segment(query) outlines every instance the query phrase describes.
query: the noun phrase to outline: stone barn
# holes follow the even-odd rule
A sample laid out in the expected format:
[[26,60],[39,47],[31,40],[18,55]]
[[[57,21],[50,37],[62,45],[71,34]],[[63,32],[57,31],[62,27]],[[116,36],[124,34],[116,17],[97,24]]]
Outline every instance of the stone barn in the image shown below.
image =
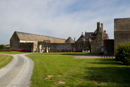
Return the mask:
[[39,47],[38,43],[42,42],[49,41],[49,43],[65,43],[65,39],[62,39],[53,37],[40,35],[27,33],[21,32],[19,32],[15,31],[10,40],[10,48],[17,49],[24,49],[32,51],[30,52],[34,52],[38,51]]
[[127,41],[130,41],[130,18],[117,18],[119,19],[114,19],[114,40],[115,38],[114,43],[115,53],[116,51],[117,45],[123,42],[123,43]]

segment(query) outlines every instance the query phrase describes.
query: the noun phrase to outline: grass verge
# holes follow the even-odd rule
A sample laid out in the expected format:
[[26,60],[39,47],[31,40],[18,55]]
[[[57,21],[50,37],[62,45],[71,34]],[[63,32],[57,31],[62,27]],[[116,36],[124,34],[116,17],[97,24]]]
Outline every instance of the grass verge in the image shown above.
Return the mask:
[[130,75],[129,76],[130,71],[130,66],[127,66],[119,64],[115,59],[76,59],[72,57],[68,56],[62,56],[51,54],[53,55],[43,54],[30,54],[26,56],[30,57],[33,60],[35,65],[34,68],[32,79],[31,87],[129,87],[130,83],[130,79],[129,81]]
[[11,54],[18,54],[27,53],[29,52],[22,52],[16,51],[12,51],[10,52],[0,52],[0,53]]
[[12,56],[6,55],[0,55],[0,68],[4,67],[6,65],[11,62],[11,60],[14,58]]

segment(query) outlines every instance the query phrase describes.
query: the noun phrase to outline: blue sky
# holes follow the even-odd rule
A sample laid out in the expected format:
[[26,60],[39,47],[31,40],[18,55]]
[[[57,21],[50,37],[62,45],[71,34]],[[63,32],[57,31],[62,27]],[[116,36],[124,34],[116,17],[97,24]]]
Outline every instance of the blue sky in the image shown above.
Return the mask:
[[43,35],[56,37],[66,39],[70,36],[73,38],[75,37],[77,39],[79,38],[82,32],[92,32],[96,29],[96,25],[98,21],[104,24],[104,29],[108,34],[110,39],[114,39],[114,19],[117,18],[129,18],[130,16],[130,0],[0,0],[0,44],[9,44],[9,41],[11,37],[15,30],[16,31],[25,32],[30,33]]

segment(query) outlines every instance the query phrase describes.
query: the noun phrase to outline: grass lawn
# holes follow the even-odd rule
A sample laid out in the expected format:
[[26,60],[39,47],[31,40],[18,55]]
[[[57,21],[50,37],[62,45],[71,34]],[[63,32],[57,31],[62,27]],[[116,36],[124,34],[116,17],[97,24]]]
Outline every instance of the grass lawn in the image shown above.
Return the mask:
[[68,56],[50,54],[40,53],[36,53],[27,55],[29,57],[34,61],[34,69],[32,79],[31,87],[129,87],[130,85],[130,66],[122,65],[118,63],[115,59],[76,59],[72,57]]
[[18,54],[27,53],[29,52],[22,52],[16,51],[12,51],[10,52],[0,52],[0,53],[11,54]]
[[45,55],[100,55],[97,53],[93,53],[81,52],[51,52],[49,53],[42,53]]
[[4,67],[6,65],[11,62],[11,60],[14,58],[12,56],[4,55],[0,55],[0,68]]

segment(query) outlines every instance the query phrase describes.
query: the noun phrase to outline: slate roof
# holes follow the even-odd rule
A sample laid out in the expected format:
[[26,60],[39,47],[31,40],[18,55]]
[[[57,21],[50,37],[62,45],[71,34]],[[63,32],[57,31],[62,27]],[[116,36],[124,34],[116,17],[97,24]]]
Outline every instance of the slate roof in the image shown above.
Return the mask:
[[74,43],[74,40],[70,37],[64,42],[67,43]]
[[94,33],[92,32],[89,32],[85,33],[85,38],[87,39]]
[[65,43],[65,39],[62,39],[48,36],[40,35],[27,33],[21,32],[16,32],[18,31],[14,32],[17,34],[20,40],[27,41],[39,41],[50,40],[50,43]]
[[86,39],[84,35],[82,34],[77,41],[86,41]]

